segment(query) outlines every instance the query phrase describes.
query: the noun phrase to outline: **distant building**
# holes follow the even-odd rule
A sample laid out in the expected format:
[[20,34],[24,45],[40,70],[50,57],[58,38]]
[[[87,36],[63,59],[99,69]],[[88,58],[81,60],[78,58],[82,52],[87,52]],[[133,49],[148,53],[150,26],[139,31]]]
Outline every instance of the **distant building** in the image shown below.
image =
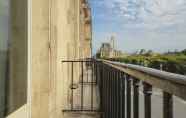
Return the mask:
[[111,36],[110,43],[112,49],[115,49],[116,47],[115,41],[115,37],[113,36]]
[[125,56],[124,52],[123,54],[122,51],[116,49],[116,45],[114,36],[111,36],[110,43],[106,42],[102,43],[101,48],[100,46],[100,50],[99,50],[97,55],[98,55],[102,58],[114,58],[121,57]]
[[110,53],[112,49],[111,50],[111,45],[108,43],[102,43],[102,45],[100,49],[100,57],[110,57]]

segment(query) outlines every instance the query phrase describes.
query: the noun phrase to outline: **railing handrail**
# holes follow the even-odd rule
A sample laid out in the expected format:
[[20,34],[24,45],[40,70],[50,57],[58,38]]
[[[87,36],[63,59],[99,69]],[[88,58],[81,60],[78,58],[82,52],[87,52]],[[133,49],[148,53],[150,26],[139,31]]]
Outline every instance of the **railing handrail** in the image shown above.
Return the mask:
[[104,62],[112,64],[118,66],[125,68],[134,69],[134,70],[142,72],[152,76],[157,77],[159,78],[168,80],[179,84],[183,84],[186,85],[186,76],[178,74],[168,72],[164,71],[151,68],[137,65],[131,64],[129,64],[118,62],[109,61],[105,60],[101,60]]
[[106,60],[102,60],[102,63],[108,66],[110,66],[116,69],[121,71],[126,74],[127,74],[133,78],[136,78],[153,86],[154,87],[161,89],[161,90],[179,97],[184,100],[186,100],[186,76],[172,73],[167,72],[150,68],[146,67],[144,67],[136,65],[123,63],[110,61]]
[[[99,63],[101,76],[100,83],[100,90],[103,95],[101,97],[101,107],[104,111],[103,118],[107,118],[111,116],[111,118],[121,118],[119,117],[126,118],[124,117],[131,118],[133,112],[133,118],[139,118],[139,113],[141,108],[139,102],[140,104],[140,99],[141,95],[140,91],[142,91],[144,103],[144,118],[152,118],[152,102],[156,102],[152,100],[152,96],[154,92],[160,92],[152,88],[157,88],[161,89],[161,94],[157,96],[161,98],[162,102],[163,110],[162,114],[163,118],[173,118],[174,114],[174,95],[186,101],[186,76],[167,72],[146,67],[136,65],[117,62],[110,61],[106,60],[100,60],[103,62]],[[158,99],[155,96],[153,97]]]
[[93,58],[80,58],[76,59],[62,59],[61,63],[62,61],[62,63],[67,62],[90,62],[94,61],[99,62],[101,60],[97,60]]

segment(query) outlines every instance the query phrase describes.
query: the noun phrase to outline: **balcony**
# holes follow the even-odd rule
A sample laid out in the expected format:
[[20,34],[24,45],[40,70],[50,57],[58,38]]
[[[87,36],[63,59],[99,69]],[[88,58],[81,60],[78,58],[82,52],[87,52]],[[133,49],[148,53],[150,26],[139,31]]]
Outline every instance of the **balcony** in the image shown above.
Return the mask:
[[[129,64],[120,63],[111,61],[91,59],[84,60],[73,60],[63,61],[63,63],[67,63],[71,67],[70,86],[70,100],[69,104],[66,109],[63,109],[63,113],[68,117],[89,118],[162,118],[172,118],[176,117],[184,118],[184,114],[186,110],[186,105],[183,104],[186,99],[186,76],[170,73],[145,67]],[[78,72],[75,68],[75,65],[78,65]],[[77,74],[81,76],[73,76]],[[181,109],[179,105],[181,105]]]

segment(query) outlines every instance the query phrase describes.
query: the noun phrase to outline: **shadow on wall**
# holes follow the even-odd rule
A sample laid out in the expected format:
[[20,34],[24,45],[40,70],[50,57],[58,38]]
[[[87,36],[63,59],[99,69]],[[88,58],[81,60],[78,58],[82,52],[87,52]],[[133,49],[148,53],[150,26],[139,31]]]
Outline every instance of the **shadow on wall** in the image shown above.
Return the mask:
[[[27,98],[27,23],[27,1],[4,0],[0,0],[0,54],[0,118],[3,118],[11,113],[18,110],[18,109],[26,104]],[[9,15],[10,11],[12,15],[9,23]],[[19,11],[19,13],[15,12]]]

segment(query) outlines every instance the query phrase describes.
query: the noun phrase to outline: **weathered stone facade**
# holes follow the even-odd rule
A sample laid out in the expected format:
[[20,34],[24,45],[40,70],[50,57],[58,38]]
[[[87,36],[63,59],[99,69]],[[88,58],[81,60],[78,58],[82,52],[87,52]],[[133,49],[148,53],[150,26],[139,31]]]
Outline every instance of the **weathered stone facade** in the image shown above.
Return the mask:
[[81,13],[80,16],[80,25],[83,27],[80,27],[80,33],[81,31],[80,37],[81,37],[80,39],[81,49],[83,49],[83,51],[81,55],[84,58],[90,58],[91,56],[92,51],[91,53],[92,46],[91,48],[92,38],[92,30],[91,32],[92,28],[91,10],[90,8],[86,1],[87,0],[81,0],[82,2],[80,12]]
[[34,118],[64,118],[62,111],[69,104],[67,101],[68,94],[69,72],[70,67],[66,64],[62,64],[61,61],[69,59],[90,58],[91,56],[91,42],[92,38],[91,27],[91,13],[90,9],[86,0],[11,0],[11,31],[12,37],[11,35],[12,44],[10,52],[10,66],[11,70],[10,72],[8,108],[8,112],[9,118],[25,118],[29,117]]

